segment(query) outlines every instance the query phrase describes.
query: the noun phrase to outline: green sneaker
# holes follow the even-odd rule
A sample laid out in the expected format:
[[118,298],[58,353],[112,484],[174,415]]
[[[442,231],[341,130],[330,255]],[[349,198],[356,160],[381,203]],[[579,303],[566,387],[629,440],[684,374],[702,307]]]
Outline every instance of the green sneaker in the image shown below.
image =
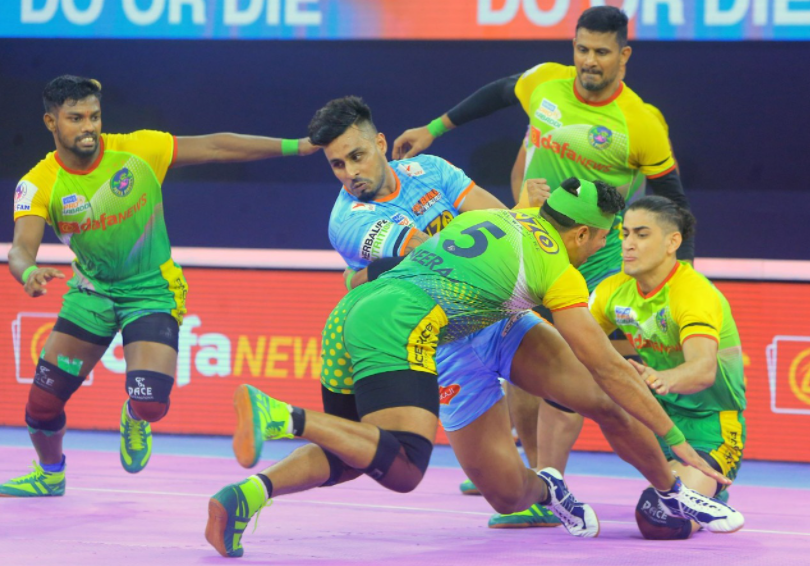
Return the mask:
[[481,493],[471,480],[466,479],[460,484],[459,489],[463,495],[481,495]]
[[234,396],[234,404],[237,415],[237,424],[233,439],[233,450],[237,460],[243,467],[248,468],[254,467],[260,458],[264,440],[287,438],[293,438],[293,435],[287,432],[291,418],[289,406],[285,403],[270,397],[251,385],[243,384],[237,387]]
[[150,423],[146,421],[133,419],[129,415],[127,409],[129,403],[125,401],[122,411],[120,423],[120,460],[125,470],[130,473],[138,473],[145,467],[150,458],[152,450],[152,436]]
[[259,479],[255,477],[251,477],[239,483],[228,485],[213,496],[209,501],[209,515],[205,533],[206,540],[224,557],[239,557],[243,555],[244,551],[241,541],[242,536],[251,518],[264,507],[270,505],[272,500],[264,501],[265,493],[264,487]]
[[29,497],[60,496],[64,495],[65,489],[65,474],[64,469],[60,472],[47,472],[35,461],[33,461],[33,472],[17,478],[13,478],[0,486],[0,497]]
[[729,498],[729,494],[730,496],[728,489],[723,489],[720,493],[715,496],[714,498],[726,504],[728,504]]
[[491,528],[519,528],[542,527],[557,527],[563,523],[552,512],[542,505],[536,504],[524,511],[511,514],[495,514],[489,519],[488,526]]

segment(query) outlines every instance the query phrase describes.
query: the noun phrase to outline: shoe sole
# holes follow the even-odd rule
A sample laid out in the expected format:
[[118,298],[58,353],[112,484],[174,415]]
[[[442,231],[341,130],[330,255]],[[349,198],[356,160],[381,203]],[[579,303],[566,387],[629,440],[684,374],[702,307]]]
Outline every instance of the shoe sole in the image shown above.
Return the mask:
[[255,438],[253,420],[254,416],[253,409],[248,388],[244,385],[239,385],[234,394],[234,405],[237,415],[237,421],[236,430],[233,437],[233,448],[234,454],[239,464],[246,468],[251,468],[257,464],[259,457],[256,450]]
[[543,523],[526,522],[522,523],[503,523],[489,524],[488,527],[495,529],[504,529],[513,528],[517,529],[526,528],[551,528],[558,527],[562,526],[562,523]]
[[462,490],[461,493],[463,495],[479,496],[483,494],[478,490]]
[[226,549],[224,537],[228,519],[228,514],[224,507],[217,499],[210,498],[208,508],[208,520],[205,532],[205,537],[209,544],[213,547],[224,557],[230,557]]

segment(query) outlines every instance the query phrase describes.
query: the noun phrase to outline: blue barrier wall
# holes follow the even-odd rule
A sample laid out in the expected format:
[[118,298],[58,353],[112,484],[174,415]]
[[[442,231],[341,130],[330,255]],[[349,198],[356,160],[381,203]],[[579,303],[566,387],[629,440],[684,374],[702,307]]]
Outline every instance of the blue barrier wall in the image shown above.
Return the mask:
[[[303,136],[312,113],[330,98],[350,94],[362,95],[373,108],[377,125],[392,140],[405,128],[424,124],[485,82],[532,67],[542,61],[571,62],[572,50],[569,42],[215,41],[0,39],[0,108],[0,190],[6,195],[7,213],[0,215],[0,242],[12,238],[12,193],[17,180],[54,146],[42,123],[41,91],[46,81],[63,72],[97,77],[104,84],[104,130],[114,133],[149,127],[187,135],[225,131],[291,137]],[[635,42],[628,70],[627,84],[665,113],[686,189],[699,222],[697,252],[703,256],[807,259],[809,192],[804,186],[805,137],[810,130],[810,115],[806,109],[808,42]],[[171,171],[164,186],[170,235],[175,245],[194,246],[327,248],[326,221],[338,187],[322,155],[257,163],[195,167]],[[516,106],[440,138],[430,150],[465,169],[479,183],[507,201],[509,171],[527,120]]]

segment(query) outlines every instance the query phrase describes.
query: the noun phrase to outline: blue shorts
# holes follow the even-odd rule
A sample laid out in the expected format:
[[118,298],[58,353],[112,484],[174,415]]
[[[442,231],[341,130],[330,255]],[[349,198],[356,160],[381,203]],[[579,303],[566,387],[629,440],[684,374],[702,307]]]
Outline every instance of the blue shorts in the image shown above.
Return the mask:
[[527,310],[492,325],[478,332],[438,348],[436,355],[440,393],[440,419],[445,430],[454,431],[467,426],[487,411],[504,396],[499,377],[509,381],[512,359],[526,333],[536,325],[547,323],[533,311]]

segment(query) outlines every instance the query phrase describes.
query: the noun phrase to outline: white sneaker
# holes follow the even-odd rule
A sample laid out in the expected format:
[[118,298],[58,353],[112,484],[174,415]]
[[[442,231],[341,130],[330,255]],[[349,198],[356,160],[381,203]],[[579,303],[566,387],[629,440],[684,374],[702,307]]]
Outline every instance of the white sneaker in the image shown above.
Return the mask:
[[553,468],[548,467],[536,473],[548,486],[550,500],[546,505],[562,522],[570,534],[580,537],[589,538],[599,536],[600,526],[596,514],[589,505],[579,502],[569,490],[560,472]]
[[659,497],[659,504],[662,510],[670,516],[693,520],[712,533],[733,533],[744,526],[744,518],[742,514],[721,501],[707,497],[683,485],[679,477],[672,488],[667,492],[656,491]]

